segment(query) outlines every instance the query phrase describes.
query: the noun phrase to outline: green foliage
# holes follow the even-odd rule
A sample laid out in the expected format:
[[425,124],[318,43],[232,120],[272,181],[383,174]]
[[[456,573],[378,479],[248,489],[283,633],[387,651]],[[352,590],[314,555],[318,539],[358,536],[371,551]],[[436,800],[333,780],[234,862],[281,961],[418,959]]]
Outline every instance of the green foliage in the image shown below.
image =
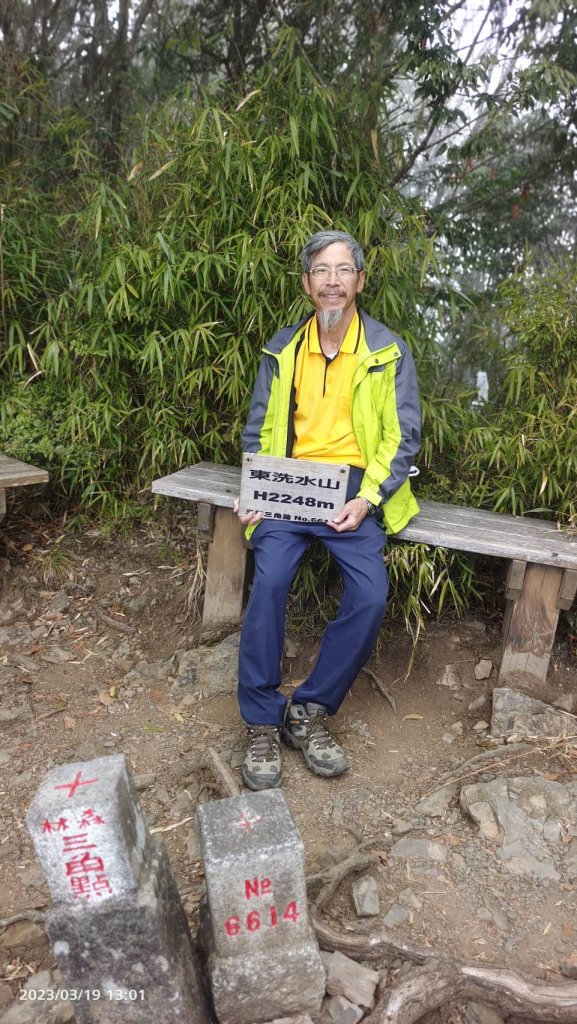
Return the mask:
[[5,375],[0,431],[0,442],[12,452],[48,466],[63,495],[80,498],[85,506],[112,512],[122,500],[148,487],[153,478],[200,459],[239,460],[241,432],[263,343],[281,323],[298,319],[308,307],[301,290],[298,254],[308,235],[329,224],[351,230],[368,246],[370,291],[366,295],[371,312],[412,336],[418,336],[417,295],[432,254],[419,208],[391,192],[371,153],[371,145],[355,123],[355,108],[335,104],[288,33],[272,67],[262,71],[253,90],[242,99],[227,89],[205,95],[201,103],[182,98],[133,130],[142,143],[125,175],[106,180],[97,174],[80,129],[71,146],[76,172],[45,193],[23,185],[15,172],[6,200],[3,296],[9,316],[1,365]]

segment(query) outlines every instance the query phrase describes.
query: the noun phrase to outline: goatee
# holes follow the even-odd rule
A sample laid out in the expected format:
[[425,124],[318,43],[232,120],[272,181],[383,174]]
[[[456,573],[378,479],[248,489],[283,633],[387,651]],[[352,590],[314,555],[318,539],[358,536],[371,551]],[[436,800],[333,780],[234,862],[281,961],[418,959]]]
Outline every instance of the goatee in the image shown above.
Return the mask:
[[336,329],[342,321],[344,313],[343,308],[339,309],[322,309],[318,315],[319,323],[322,332],[330,332]]

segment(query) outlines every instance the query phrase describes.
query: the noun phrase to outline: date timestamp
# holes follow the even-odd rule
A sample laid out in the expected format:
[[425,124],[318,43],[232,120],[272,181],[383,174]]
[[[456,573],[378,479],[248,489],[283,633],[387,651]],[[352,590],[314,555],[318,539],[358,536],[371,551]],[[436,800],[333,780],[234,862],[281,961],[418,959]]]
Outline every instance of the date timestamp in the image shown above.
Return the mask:
[[51,1002],[60,1000],[73,1002],[102,1000],[107,1001],[135,1002],[144,1001],[145,993],[143,989],[112,989],[105,991],[99,989],[69,988],[57,989],[39,989],[21,990],[19,997],[20,1001],[33,1002]]

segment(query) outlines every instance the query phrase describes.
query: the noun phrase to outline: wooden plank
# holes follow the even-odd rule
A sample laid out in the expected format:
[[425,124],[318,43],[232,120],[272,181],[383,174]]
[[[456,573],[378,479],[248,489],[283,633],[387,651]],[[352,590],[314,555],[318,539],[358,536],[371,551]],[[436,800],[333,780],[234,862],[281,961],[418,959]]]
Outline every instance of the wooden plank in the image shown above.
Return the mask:
[[521,593],[526,569],[526,562],[514,559],[510,562],[507,574],[506,585],[506,599],[517,600]]
[[230,623],[239,623],[242,614],[246,583],[248,551],[242,546],[241,527],[238,518],[233,512],[225,508],[217,508],[215,516],[214,533],[213,540],[209,548],[202,623],[204,628],[212,628]]
[[213,505],[206,502],[198,502],[197,525],[197,530],[207,541],[213,541],[214,525],[214,520],[215,510]]
[[559,615],[557,603],[563,570],[552,566],[529,564],[526,569],[522,593],[514,605],[506,634],[498,682],[498,686],[519,686],[545,683]]
[[46,483],[49,479],[47,471],[27,464],[18,460],[10,458],[4,455],[0,454],[0,482],[3,488],[13,487],[27,485],[37,483]]
[[577,571],[573,570],[565,570],[562,577],[557,606],[559,609],[566,610],[570,609],[577,593]]

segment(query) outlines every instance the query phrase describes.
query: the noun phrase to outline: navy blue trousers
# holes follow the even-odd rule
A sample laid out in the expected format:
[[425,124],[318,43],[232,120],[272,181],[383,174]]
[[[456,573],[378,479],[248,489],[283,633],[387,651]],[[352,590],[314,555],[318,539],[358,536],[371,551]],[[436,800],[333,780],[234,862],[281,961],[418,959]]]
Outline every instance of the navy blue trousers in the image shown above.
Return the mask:
[[248,724],[282,724],[287,699],[278,691],[281,681],[281,661],[284,644],[286,608],[289,588],[311,538],[318,538],[338,563],[343,580],[344,589],[336,619],[329,623],[323,636],[317,661],[309,676],[296,690],[292,699],[300,703],[313,702],[324,705],[332,715],[336,712],[359,672],[370,656],[383,620],[388,589],[388,575],[382,558],[387,535],[372,516],[367,516],[356,531],[338,533],[325,524],[262,520],[252,535],[255,565],[252,589],[244,616],[240,642],[238,699],[242,718]]

